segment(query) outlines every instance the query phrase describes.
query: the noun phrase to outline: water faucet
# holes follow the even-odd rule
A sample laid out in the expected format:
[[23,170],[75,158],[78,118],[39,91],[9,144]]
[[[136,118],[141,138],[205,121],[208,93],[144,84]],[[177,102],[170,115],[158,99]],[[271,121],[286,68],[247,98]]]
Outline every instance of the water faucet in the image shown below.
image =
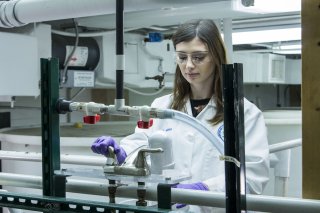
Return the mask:
[[148,153],[154,153],[163,152],[163,148],[142,148],[138,150],[137,157],[132,160],[134,161],[130,161],[130,159],[121,165],[112,165],[108,164],[104,166],[104,172],[107,174],[128,175],[131,176],[146,176],[151,174],[150,169],[146,161],[146,157]]

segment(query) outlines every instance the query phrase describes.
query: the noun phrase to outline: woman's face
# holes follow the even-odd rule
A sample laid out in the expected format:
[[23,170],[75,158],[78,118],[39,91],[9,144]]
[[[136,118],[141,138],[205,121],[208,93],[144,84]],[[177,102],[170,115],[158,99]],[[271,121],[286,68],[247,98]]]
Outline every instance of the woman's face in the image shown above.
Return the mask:
[[213,61],[209,53],[207,45],[203,43],[200,39],[196,37],[192,40],[188,42],[181,42],[176,45],[176,60],[183,76],[192,86],[197,86],[204,87],[210,89],[213,83],[213,79],[214,65]]

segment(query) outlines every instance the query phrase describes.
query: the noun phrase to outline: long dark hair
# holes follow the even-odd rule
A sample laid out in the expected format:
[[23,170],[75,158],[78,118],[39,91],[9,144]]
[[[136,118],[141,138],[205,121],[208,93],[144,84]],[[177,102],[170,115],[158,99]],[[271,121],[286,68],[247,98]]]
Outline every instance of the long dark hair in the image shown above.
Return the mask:
[[[215,116],[211,119],[209,121],[213,126],[223,120],[223,113],[222,90],[222,76],[221,65],[227,63],[225,47],[219,31],[217,27],[213,21],[209,19],[198,19],[189,21],[181,25],[173,35],[172,38],[174,48],[176,48],[176,45],[181,42],[188,42],[192,40],[197,37],[205,44],[206,44],[209,50],[209,53],[215,65],[214,70],[213,86],[211,90],[216,106],[216,112]],[[177,64],[175,75],[174,85],[173,92],[173,101],[170,108],[181,111],[186,102],[188,97],[190,97],[190,91],[191,93],[190,85],[185,79],[182,75],[179,67]]]

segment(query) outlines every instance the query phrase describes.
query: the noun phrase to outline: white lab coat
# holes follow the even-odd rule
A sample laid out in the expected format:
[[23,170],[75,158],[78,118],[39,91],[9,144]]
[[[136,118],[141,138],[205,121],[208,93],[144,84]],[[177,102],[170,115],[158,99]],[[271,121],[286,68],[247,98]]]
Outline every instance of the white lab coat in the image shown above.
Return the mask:
[[[147,138],[153,132],[159,130],[165,130],[172,138],[172,144],[174,155],[175,165],[175,169],[182,172],[189,171],[192,177],[188,182],[191,183],[201,181],[208,185],[210,191],[219,192],[225,191],[224,165],[224,161],[219,160],[220,153],[217,150],[207,139],[191,126],[180,121],[172,119],[155,119],[152,127],[147,130],[136,129],[135,133],[123,139],[120,143],[127,153],[129,153],[141,145],[148,145]],[[261,194],[269,178],[269,153],[266,128],[262,114],[260,110],[254,105],[244,98],[245,141],[246,171],[247,193]],[[203,123],[223,142],[223,122],[213,126],[206,121],[211,119],[215,113],[215,105],[213,97],[196,118]],[[151,106],[153,107],[165,109],[169,108],[173,96],[170,94],[161,97],[154,100]],[[185,107],[186,113],[192,116],[190,101],[188,101]],[[211,212],[206,210],[201,210],[201,212]],[[192,210],[195,212],[200,212],[200,210]]]

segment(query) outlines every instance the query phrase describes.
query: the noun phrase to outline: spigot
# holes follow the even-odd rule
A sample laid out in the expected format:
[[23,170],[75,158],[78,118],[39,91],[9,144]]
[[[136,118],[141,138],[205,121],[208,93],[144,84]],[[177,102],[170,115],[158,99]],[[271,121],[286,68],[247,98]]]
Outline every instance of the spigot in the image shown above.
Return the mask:
[[105,165],[104,168],[104,172],[107,174],[116,174],[120,175],[137,176],[146,176],[151,174],[150,169],[146,161],[146,157],[147,153],[154,153],[163,152],[163,148],[143,148],[138,151],[136,158],[131,161],[126,162],[120,165]]
[[149,153],[154,153],[163,152],[163,149],[161,148],[143,148],[138,151],[138,154],[136,158],[133,163],[134,163],[134,164],[136,168],[140,168],[142,169],[147,168],[149,171],[149,167],[146,161],[146,154]]
[[153,124],[153,119],[149,119],[149,121],[147,121],[139,120],[137,123],[137,127],[141,129],[146,129],[150,128]]
[[89,124],[94,124],[100,121],[100,117],[101,119],[100,115],[96,114],[97,115],[84,116],[83,118],[83,122]]
[[161,89],[164,85],[164,79],[166,72],[161,75],[157,75],[152,77],[145,77],[146,80],[151,80],[149,79],[157,80],[159,84],[159,89]]

